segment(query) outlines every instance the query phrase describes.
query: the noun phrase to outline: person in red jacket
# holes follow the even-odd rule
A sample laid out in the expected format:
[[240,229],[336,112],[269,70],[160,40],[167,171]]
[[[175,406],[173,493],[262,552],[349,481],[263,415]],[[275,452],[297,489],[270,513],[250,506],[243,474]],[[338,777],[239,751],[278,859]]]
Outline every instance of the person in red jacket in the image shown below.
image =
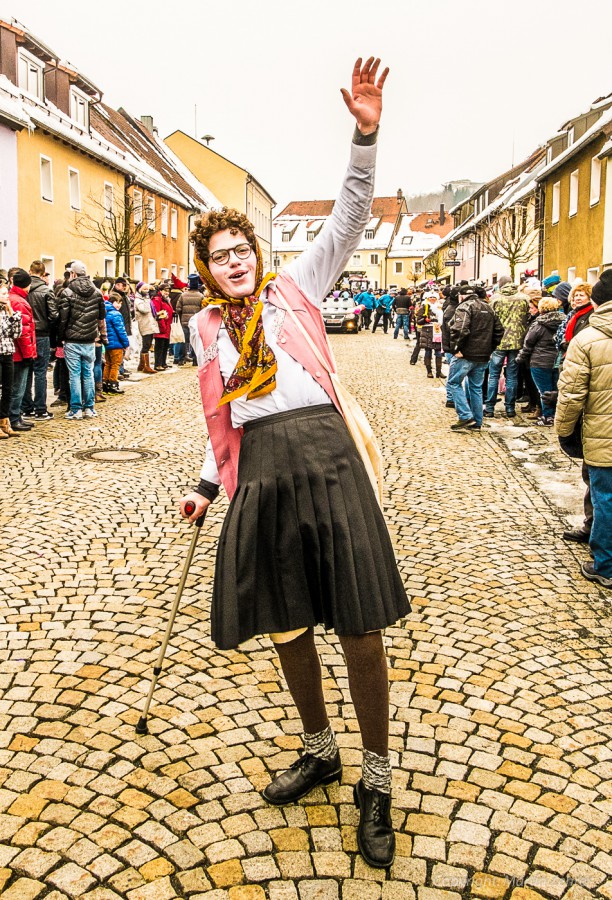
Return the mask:
[[155,334],[155,371],[160,371],[169,368],[166,362],[169,344],[171,325],[174,311],[169,299],[170,295],[170,290],[168,284],[162,284],[157,293],[152,299],[151,304],[154,309],[159,328],[159,332]]
[[33,312],[27,298],[31,283],[31,276],[23,269],[17,269],[13,274],[11,291],[9,297],[13,310],[21,313],[22,325],[22,332],[20,337],[15,339],[15,352],[13,356],[14,370],[14,376],[13,387],[9,411],[10,428],[14,431],[28,431],[34,427],[32,422],[25,423],[21,417],[21,408],[29,373],[33,365],[33,361],[37,355],[35,326]]

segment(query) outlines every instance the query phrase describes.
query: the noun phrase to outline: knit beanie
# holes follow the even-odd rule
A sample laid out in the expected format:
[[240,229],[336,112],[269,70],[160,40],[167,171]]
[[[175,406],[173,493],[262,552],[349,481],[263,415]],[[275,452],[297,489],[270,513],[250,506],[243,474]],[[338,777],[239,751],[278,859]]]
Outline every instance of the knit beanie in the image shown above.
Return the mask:
[[592,287],[591,299],[598,306],[612,300],[612,269],[607,269],[602,272],[599,281]]
[[543,287],[548,290],[561,282],[561,277],[557,274],[552,274],[542,281]]
[[21,268],[14,271],[12,279],[14,286],[19,288],[24,289],[30,286],[32,281],[31,277],[28,272]]
[[568,300],[571,289],[571,285],[568,281],[563,281],[558,284],[555,288],[552,293],[555,298],[561,301],[562,304],[565,304]]

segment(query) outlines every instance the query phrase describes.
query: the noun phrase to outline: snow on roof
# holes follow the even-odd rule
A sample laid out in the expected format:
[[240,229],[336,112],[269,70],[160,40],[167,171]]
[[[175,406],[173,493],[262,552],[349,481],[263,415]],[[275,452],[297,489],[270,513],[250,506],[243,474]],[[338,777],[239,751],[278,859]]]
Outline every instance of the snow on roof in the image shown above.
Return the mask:
[[32,123],[29,115],[13,85],[5,76],[0,76],[0,117],[4,117],[17,126],[26,127],[32,127]]
[[584,134],[550,162],[542,168],[537,177],[538,182],[545,180],[548,175],[562,165],[585,145],[587,144],[610,124],[612,124],[612,105],[602,113],[599,118]]

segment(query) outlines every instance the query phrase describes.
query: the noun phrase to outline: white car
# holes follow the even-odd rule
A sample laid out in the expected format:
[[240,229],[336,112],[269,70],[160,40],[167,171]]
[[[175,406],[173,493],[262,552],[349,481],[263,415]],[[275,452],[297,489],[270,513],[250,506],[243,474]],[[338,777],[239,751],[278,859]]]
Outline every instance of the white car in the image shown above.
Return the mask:
[[332,297],[327,297],[323,302],[320,309],[327,331],[337,331],[347,333],[356,333],[360,330],[361,326],[360,308],[357,308],[352,298]]

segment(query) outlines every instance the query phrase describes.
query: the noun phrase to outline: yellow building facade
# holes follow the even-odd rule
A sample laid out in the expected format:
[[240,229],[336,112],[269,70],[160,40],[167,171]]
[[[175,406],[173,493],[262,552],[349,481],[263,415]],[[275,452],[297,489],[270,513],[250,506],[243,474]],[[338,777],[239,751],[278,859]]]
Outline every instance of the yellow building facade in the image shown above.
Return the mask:
[[114,275],[114,257],[110,251],[94,246],[90,236],[79,230],[78,219],[84,215],[99,216],[96,204],[111,196],[121,196],[124,189],[124,175],[39,129],[32,131],[25,129],[17,134],[19,259],[23,266],[28,266],[33,259],[42,259],[53,278],[62,278],[65,264],[76,258],[84,262],[90,275]]
[[254,226],[255,233],[260,243],[264,260],[264,268],[269,269],[272,265],[272,212],[275,202],[273,198],[259,182],[246,170],[220,155],[209,147],[179,130],[166,137],[165,142],[173,152],[198,180],[204,184],[225,206],[237,209],[248,217]]
[[556,270],[563,280],[585,279],[593,283],[597,280],[605,263],[604,250],[605,203],[608,173],[608,158],[600,159],[599,155],[606,141],[605,134],[600,134],[547,174],[543,182],[544,206],[543,268],[545,276]]

